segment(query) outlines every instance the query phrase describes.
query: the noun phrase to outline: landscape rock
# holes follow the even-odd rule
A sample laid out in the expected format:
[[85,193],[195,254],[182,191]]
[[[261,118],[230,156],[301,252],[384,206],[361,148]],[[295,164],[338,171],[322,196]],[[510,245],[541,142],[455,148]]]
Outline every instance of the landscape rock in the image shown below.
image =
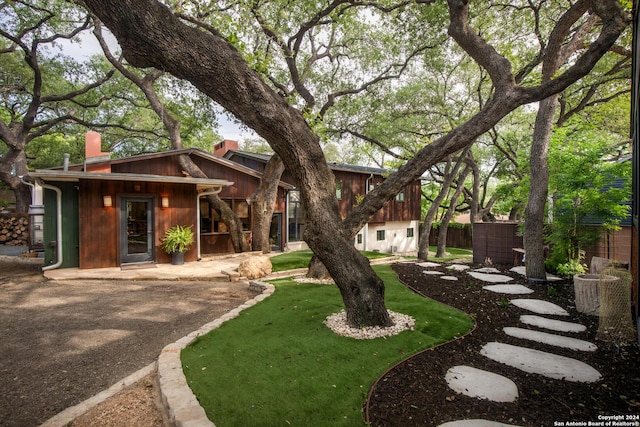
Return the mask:
[[259,278],[264,277],[272,273],[272,264],[269,257],[263,256],[257,256],[255,257],[251,257],[241,263],[238,267],[238,272],[241,276],[245,277],[250,280]]

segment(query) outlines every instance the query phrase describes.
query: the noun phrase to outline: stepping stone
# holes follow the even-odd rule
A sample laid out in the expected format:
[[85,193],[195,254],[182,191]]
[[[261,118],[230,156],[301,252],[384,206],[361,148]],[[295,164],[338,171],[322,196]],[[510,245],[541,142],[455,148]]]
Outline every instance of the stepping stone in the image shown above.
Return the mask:
[[483,267],[485,268],[481,268],[473,270],[473,271],[481,273],[499,273],[501,272],[497,269],[492,267]]
[[592,367],[578,360],[532,349],[495,342],[489,342],[479,352],[490,359],[527,372],[542,375],[549,378],[560,379],[568,381],[588,383],[597,381],[601,378],[601,374]]
[[486,282],[493,283],[503,283],[508,282],[513,280],[513,278],[505,275],[497,274],[492,274],[474,271],[471,271],[467,273],[475,278]]
[[457,277],[453,276],[440,276],[441,279],[451,281],[458,281],[459,279]]
[[529,294],[535,291],[523,285],[489,285],[482,288],[493,292],[497,293],[510,294]]
[[557,320],[550,319],[534,315],[520,315],[520,321],[525,324],[559,332],[575,332],[577,333],[586,331],[586,326],[580,324]]
[[[510,271],[524,276],[526,276],[526,267],[524,266],[516,266],[512,268],[511,267]],[[552,274],[547,273],[547,281],[557,281],[564,280],[560,277],[556,276]]]
[[441,265],[441,264],[433,262],[423,262],[416,265],[427,268],[440,267]]
[[582,351],[593,351],[597,350],[597,346],[594,344],[583,340],[537,331],[514,327],[506,327],[502,329],[506,334],[513,337],[525,339],[559,347]]
[[501,375],[467,366],[454,366],[446,372],[445,379],[450,388],[459,393],[474,398],[487,400],[495,402],[514,402],[518,397],[518,389],[515,383],[511,380]]
[[557,305],[547,301],[536,299],[514,299],[509,301],[514,305],[520,308],[539,314],[553,315],[568,316],[569,314],[567,311]]
[[430,270],[432,271],[423,271],[424,274],[431,275],[444,275],[445,273],[438,271]]
[[497,422],[481,419],[466,419],[468,420],[463,420],[447,422],[438,426],[439,427],[519,427],[515,425]]
[[454,264],[447,267],[447,269],[449,269],[457,271],[461,271],[468,270],[470,267],[468,265]]

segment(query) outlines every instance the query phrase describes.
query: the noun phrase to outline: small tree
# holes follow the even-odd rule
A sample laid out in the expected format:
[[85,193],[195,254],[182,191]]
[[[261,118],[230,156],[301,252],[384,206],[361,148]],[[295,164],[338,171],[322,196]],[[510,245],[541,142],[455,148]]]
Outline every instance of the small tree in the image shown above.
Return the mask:
[[611,147],[604,136],[580,122],[576,125],[559,129],[555,133],[552,142],[554,146],[550,154],[551,172],[551,190],[554,195],[553,221],[549,228],[548,242],[553,246],[548,263],[550,268],[564,274],[576,273],[580,272],[585,249],[594,244],[606,233],[619,229],[620,220],[628,213],[628,205],[624,204],[630,199],[630,187],[631,165],[629,161],[611,160],[619,147]]

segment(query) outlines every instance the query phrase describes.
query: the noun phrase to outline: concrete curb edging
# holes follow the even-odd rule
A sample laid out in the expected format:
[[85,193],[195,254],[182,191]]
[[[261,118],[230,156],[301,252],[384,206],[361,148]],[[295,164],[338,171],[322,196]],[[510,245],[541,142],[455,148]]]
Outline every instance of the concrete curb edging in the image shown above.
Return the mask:
[[254,305],[272,295],[275,289],[273,285],[258,281],[250,281],[249,288],[262,290],[262,293],[244,303],[215,320],[204,325],[200,328],[175,342],[164,347],[157,361],[157,371],[161,397],[170,423],[177,427],[215,427],[214,423],[207,418],[206,414],[188,385],[182,367],[180,356],[181,351],[198,337],[207,333],[217,328],[227,321],[237,317],[241,311]]
[[66,409],[45,421],[40,427],[61,427],[66,426],[79,417],[122,390],[138,381],[153,372],[156,368],[156,362],[153,362],[121,380],[107,389],[95,395],[76,405]]

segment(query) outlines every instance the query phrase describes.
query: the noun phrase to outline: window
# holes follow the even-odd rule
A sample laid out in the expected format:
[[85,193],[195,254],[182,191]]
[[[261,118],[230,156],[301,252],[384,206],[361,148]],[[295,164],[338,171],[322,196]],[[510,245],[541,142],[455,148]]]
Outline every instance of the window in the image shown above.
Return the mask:
[[[200,199],[200,217],[201,233],[228,233],[228,229],[226,225],[222,220],[216,211],[206,199]],[[244,231],[250,230],[250,207],[245,199],[223,199],[222,201],[236,214],[242,223],[243,229]]]
[[395,198],[396,201],[403,202],[405,201],[405,195],[403,190],[402,192],[398,193]]
[[342,183],[340,182],[336,182],[336,197],[338,200],[342,200]]
[[377,234],[377,239],[378,241],[382,241],[385,240],[385,230],[378,230],[376,234]]
[[293,190],[288,193],[288,241],[293,242],[303,241],[302,238],[305,226],[305,214],[301,203],[299,191]]
[[358,234],[357,237],[357,244],[362,244],[363,239],[362,234]]
[[407,228],[407,235],[408,239],[410,237],[414,237],[414,229],[412,228]]

